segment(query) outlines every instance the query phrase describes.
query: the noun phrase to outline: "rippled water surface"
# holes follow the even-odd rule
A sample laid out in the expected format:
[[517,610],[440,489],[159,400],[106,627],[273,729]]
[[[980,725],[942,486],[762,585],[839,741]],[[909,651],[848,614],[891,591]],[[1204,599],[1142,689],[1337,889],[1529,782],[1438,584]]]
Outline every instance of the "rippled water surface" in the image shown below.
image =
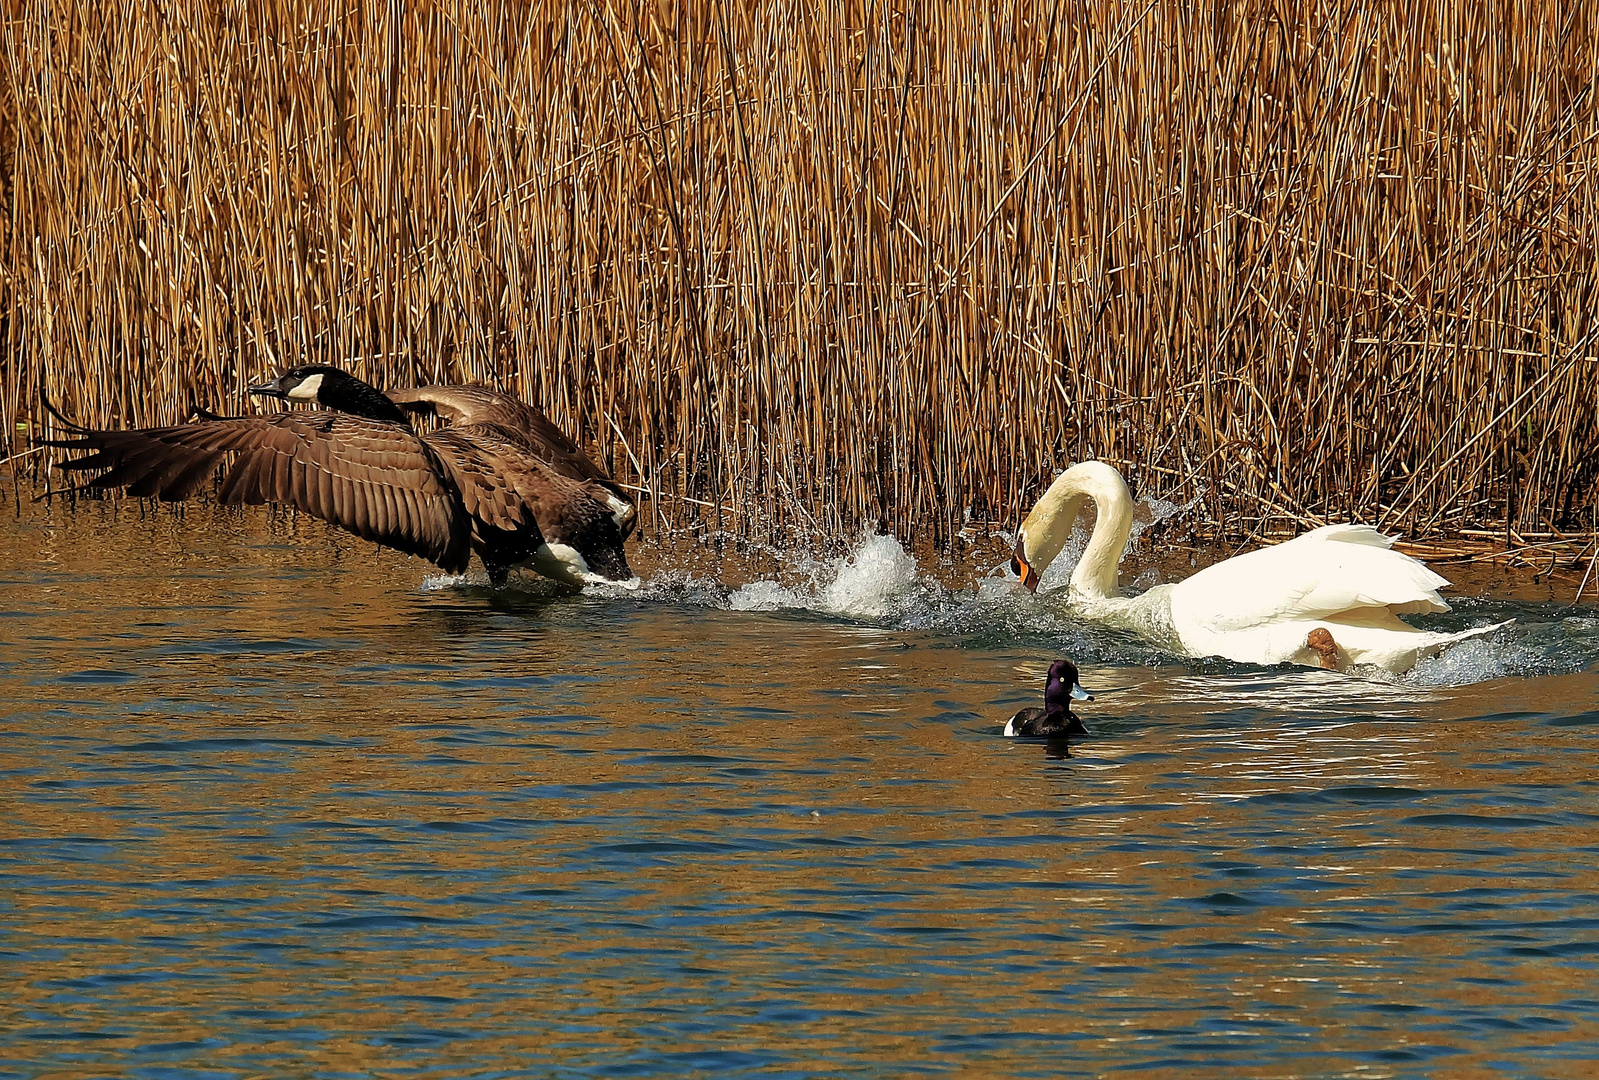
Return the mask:
[[[1574,584],[1462,602],[1440,627],[1517,617],[1516,625],[1396,682],[1177,659],[1071,624],[1047,592],[1035,600],[995,581],[952,592],[887,540],[863,540],[847,563],[810,565],[735,589],[641,551],[642,587],[574,597],[484,588],[324,531],[192,506],[186,516],[93,505],[73,513],[24,508],[0,525],[0,1076],[242,1076],[1067,1075],[1146,1069],[1178,1075],[1591,1075],[1599,1050],[1599,612],[1562,609]],[[1066,650],[1100,698],[1081,709],[1092,734],[1062,750],[998,736],[1004,715],[1038,698],[1044,667]]]

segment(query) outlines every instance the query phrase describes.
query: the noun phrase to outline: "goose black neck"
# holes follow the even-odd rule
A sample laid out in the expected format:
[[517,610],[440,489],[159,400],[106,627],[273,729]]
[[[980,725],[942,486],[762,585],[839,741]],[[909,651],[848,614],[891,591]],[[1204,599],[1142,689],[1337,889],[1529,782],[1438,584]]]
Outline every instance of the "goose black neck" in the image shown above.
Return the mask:
[[409,421],[404,412],[377,388],[347,373],[340,373],[340,378],[324,377],[317,391],[317,401],[326,407],[375,420],[399,423],[409,426]]

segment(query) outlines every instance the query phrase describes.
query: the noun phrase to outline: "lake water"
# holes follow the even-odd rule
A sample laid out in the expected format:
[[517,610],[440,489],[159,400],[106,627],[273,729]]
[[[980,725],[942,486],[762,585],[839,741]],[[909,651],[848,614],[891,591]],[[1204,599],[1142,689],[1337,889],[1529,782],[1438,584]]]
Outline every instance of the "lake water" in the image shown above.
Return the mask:
[[[1517,617],[1518,623],[1397,681],[1180,660],[1070,622],[1046,589],[1037,600],[995,580],[956,590],[883,537],[860,541],[847,561],[774,556],[786,574],[723,585],[714,564],[639,551],[643,586],[568,597],[486,589],[323,529],[203,507],[143,514],[139,505],[23,506],[0,529],[0,1077],[894,1075],[1068,1076],[1132,1070],[1225,1076],[1593,1075],[1599,1032],[1599,610],[1561,608],[1575,584],[1471,586],[1443,627]],[[1092,733],[1061,749],[999,736],[1003,717],[1040,697],[1043,669],[1065,652],[1099,696],[1079,710]]]

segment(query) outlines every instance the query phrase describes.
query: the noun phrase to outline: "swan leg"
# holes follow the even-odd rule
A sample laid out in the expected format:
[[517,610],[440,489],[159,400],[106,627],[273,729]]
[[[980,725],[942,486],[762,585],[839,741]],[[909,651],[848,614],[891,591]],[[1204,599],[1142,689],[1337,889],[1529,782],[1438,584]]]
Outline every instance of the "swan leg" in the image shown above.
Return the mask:
[[1306,643],[1308,648],[1317,654],[1320,666],[1332,670],[1341,670],[1343,666],[1340,662],[1339,647],[1329,631],[1322,627],[1317,627],[1308,634]]

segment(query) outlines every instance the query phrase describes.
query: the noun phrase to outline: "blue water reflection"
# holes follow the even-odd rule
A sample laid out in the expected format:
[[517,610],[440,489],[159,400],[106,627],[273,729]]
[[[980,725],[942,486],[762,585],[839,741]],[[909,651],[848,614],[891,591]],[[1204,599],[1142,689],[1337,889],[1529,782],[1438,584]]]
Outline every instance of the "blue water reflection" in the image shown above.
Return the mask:
[[[0,528],[7,630],[0,652],[0,779],[8,820],[0,839],[0,1076],[613,1076],[724,1072],[776,1076],[867,1074],[1093,1075],[1135,1069],[1220,1075],[1410,1075],[1420,1071],[1577,1075],[1599,1054],[1599,781],[1593,774],[1599,620],[1539,600],[1475,601],[1459,617],[1522,619],[1494,654],[1458,659],[1448,678],[1377,683],[1324,673],[1181,662],[1019,599],[960,595],[883,562],[894,588],[783,581],[743,594],[664,566],[634,593],[563,598],[424,579],[422,565],[312,532],[300,542],[191,510],[183,528],[96,508]],[[1035,698],[1049,657],[1069,647],[1101,693],[1068,757],[998,736],[1000,718]]]

